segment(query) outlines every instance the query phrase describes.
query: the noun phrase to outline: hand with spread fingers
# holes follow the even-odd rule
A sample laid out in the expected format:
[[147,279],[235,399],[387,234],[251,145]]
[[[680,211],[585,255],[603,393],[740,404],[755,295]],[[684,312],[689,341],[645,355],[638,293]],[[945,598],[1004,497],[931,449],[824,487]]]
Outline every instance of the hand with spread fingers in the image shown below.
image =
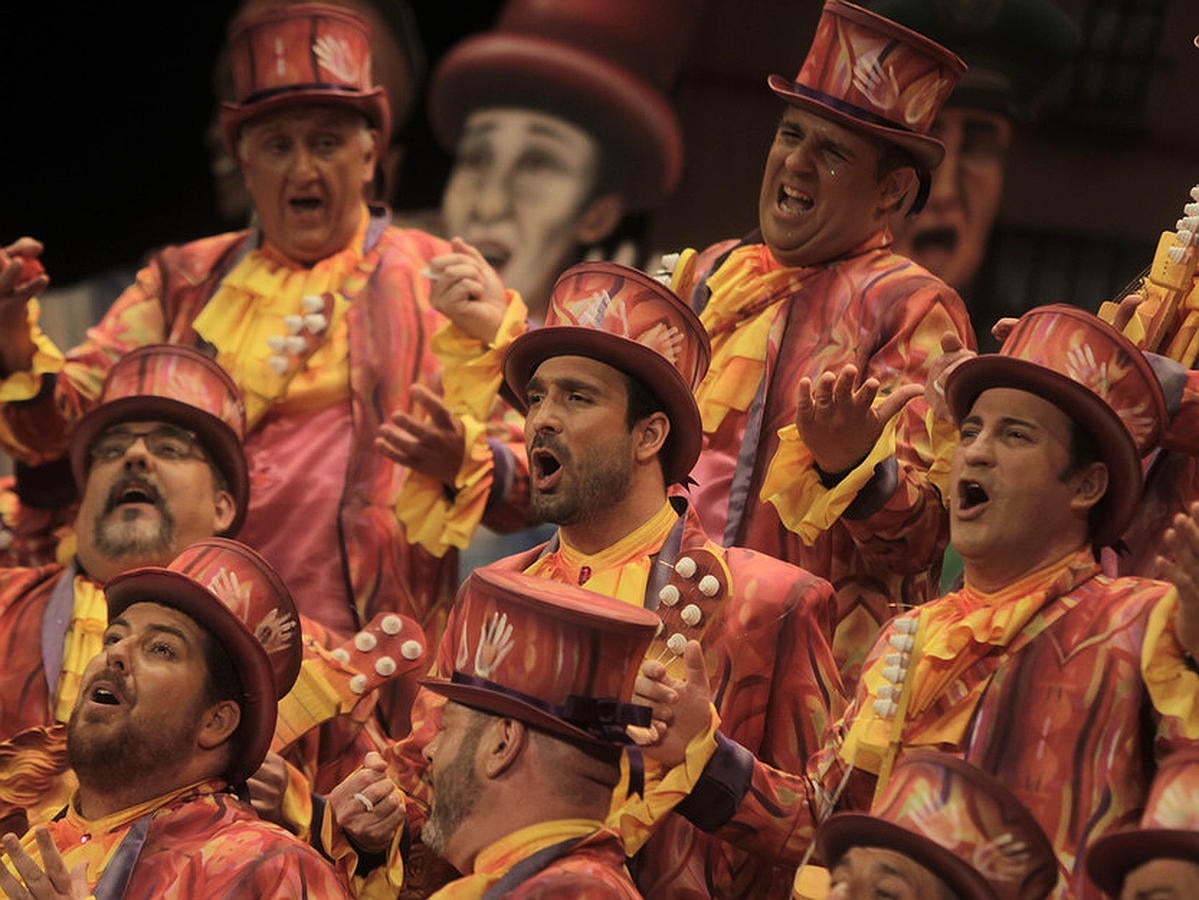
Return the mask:
[[874,403],[880,389],[878,378],[868,377],[858,386],[858,368],[850,363],[837,371],[825,371],[814,382],[809,378],[801,378],[798,387],[796,423],[799,433],[821,471],[829,475],[845,473],[857,466],[869,453],[881,434],[886,423],[911,400],[923,393],[923,387],[914,384],[898,387],[878,404]]
[[[7,860],[0,862],[0,893],[12,900],[82,900],[92,895],[87,883],[86,862],[81,862],[69,871],[46,826],[39,826],[33,829],[41,863],[24,849],[16,835],[10,833],[3,836],[2,843]],[[11,873],[9,865],[16,870],[20,880]]]
[[1192,659],[1199,659],[1199,501],[1191,504],[1188,513],[1178,513],[1163,538],[1167,554],[1156,557],[1159,577],[1174,584],[1178,592],[1179,602],[1175,622],[1179,642]]
[[977,355],[974,351],[966,348],[958,334],[946,331],[942,336],[941,341],[942,354],[934,360],[930,367],[924,397],[935,416],[943,420],[952,420],[944,390],[950,372],[962,362]]
[[354,845],[361,850],[372,853],[382,853],[387,851],[398,829],[402,827],[406,819],[406,810],[402,795],[386,773],[386,765],[381,755],[374,751],[366,753],[362,766],[335,787],[328,797],[328,806],[335,818]]
[[666,665],[657,660],[645,660],[635,683],[632,703],[650,706],[653,710],[651,724],[647,729],[629,725],[626,732],[645,754],[669,769],[682,763],[689,743],[708,728],[713,712],[713,707],[708,675],[701,645],[692,639],[684,649],[685,678],[680,680],[667,674]]
[[27,302],[49,287],[49,279],[39,260],[43,247],[42,243],[27,235],[0,249],[0,376],[28,370],[36,349],[30,337],[27,322]]
[[465,453],[463,424],[444,406],[438,394],[420,384],[412,386],[411,396],[427,415],[421,417],[402,411],[393,412],[390,421],[381,425],[376,433],[375,447],[391,460],[436,480],[453,490]]
[[470,336],[487,344],[493,340],[503,319],[508,303],[503,284],[498,274],[477,249],[460,238],[454,237],[451,242],[453,252],[433,257],[423,274],[431,280],[430,299],[434,307]]

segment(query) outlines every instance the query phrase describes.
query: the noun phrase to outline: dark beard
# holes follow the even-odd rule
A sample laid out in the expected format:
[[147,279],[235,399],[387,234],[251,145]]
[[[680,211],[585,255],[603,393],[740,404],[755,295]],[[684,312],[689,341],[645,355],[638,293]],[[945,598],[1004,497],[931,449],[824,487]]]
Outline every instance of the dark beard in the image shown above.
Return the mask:
[[[574,526],[596,510],[613,506],[627,495],[633,480],[633,467],[629,463],[631,436],[615,447],[607,448],[602,452],[593,452],[592,460],[576,470],[577,482],[573,489],[564,490],[561,486],[553,494],[543,494],[533,490],[530,497],[531,511],[538,520],[560,526]],[[571,461],[570,455],[561,448],[554,447],[555,452],[564,466]]]
[[474,772],[473,763],[481,733],[487,719],[481,719],[479,726],[464,736],[454,760],[434,778],[433,802],[431,812],[421,831],[421,840],[428,847],[444,857],[450,840],[474,809],[482,788],[481,782]]
[[186,762],[193,753],[195,744],[194,724],[180,727],[170,733],[159,726],[141,734],[129,720],[118,730],[107,729],[100,733],[90,732],[81,714],[83,703],[78,702],[68,721],[67,753],[69,762],[83,784],[112,785],[137,783],[150,777],[173,771]]

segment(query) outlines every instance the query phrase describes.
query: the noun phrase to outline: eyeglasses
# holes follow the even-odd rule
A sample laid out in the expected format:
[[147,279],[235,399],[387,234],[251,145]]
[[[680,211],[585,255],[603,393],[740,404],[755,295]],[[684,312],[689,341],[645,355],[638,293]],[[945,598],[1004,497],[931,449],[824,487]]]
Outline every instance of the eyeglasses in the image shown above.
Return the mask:
[[192,432],[177,428],[162,427],[144,432],[135,432],[123,430],[112,430],[104,432],[92,444],[89,454],[92,461],[111,462],[122,458],[138,440],[142,441],[152,456],[165,461],[178,461],[186,459],[207,459],[196,435]]

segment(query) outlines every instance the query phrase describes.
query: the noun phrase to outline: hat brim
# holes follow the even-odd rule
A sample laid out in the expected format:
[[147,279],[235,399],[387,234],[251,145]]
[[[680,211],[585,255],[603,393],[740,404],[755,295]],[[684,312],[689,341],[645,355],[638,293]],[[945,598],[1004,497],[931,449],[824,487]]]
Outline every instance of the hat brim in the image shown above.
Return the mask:
[[663,357],[652,349],[629,339],[595,329],[576,326],[548,326],[530,330],[513,341],[503,359],[504,395],[524,413],[528,408],[526,385],[539,365],[549,358],[571,355],[591,358],[617,369],[636,379],[662,402],[671,424],[669,454],[664,460],[664,476],[667,484],[685,483],[698,458],[702,444],[702,423],[694,395],[677,370]]
[[683,169],[683,134],[674,109],[660,92],[622,68],[592,53],[531,35],[493,33],[465,39],[442,59],[431,81],[428,103],[430,120],[435,136],[447,150],[455,148],[468,114],[481,108],[526,106],[557,115],[592,133],[614,158],[608,168],[620,179],[625,202],[630,210],[651,209],[677,187]]
[[206,630],[229,654],[238,674],[244,698],[238,732],[239,758],[231,762],[227,778],[232,785],[245,780],[259,768],[269,749],[277,720],[278,693],[274,672],[267,654],[256,638],[228,608],[206,590],[183,574],[156,567],[134,569],[116,576],[105,585],[105,596],[110,620],[137,602],[149,602],[171,607],[186,614]]
[[218,118],[225,150],[231,159],[237,160],[237,142],[240,129],[249,120],[272,112],[300,106],[327,105],[352,109],[362,114],[373,129],[380,132],[378,141],[380,152],[386,148],[391,139],[390,108],[384,87],[379,86],[368,92],[354,93],[336,89],[314,89],[286,91],[246,104],[221,102]]
[[1093,843],[1087,851],[1086,867],[1089,877],[1101,890],[1113,897],[1117,896],[1128,873],[1143,864],[1156,859],[1178,859],[1199,863],[1199,832],[1189,830],[1133,828],[1104,836]]
[[1105,547],[1120,538],[1130,521],[1142,491],[1143,478],[1140,460],[1131,435],[1111,407],[1095,394],[1068,377],[1036,363],[989,353],[968,359],[951,372],[945,388],[946,397],[955,422],[960,423],[981,393],[988,389],[1005,387],[1028,391],[1049,401],[1063,411],[1092,437],[1108,470],[1107,490],[1099,503],[1092,542]]
[[78,423],[72,433],[69,452],[72,472],[80,492],[84,492],[88,470],[88,454],[91,444],[101,433],[114,424],[141,419],[166,421],[194,431],[203,443],[212,461],[224,475],[235,504],[235,514],[231,523],[220,535],[226,537],[235,537],[245,520],[249,499],[249,478],[242,444],[231,427],[216,417],[192,405],[166,397],[154,396],[130,396],[105,402],[88,412]]
[[911,154],[922,171],[931,172],[941,163],[945,154],[945,147],[939,140],[902,129],[889,127],[869,121],[854,114],[848,107],[844,109],[831,105],[815,93],[789,78],[774,73],[767,78],[768,85],[775,94],[790,105],[810,110],[821,116],[899,146]]
[[[586,731],[558,718],[538,707],[512,696],[493,691],[481,686],[457,683],[445,678],[425,678],[420,680],[421,685],[448,699],[476,709],[503,716],[509,716],[556,735],[596,748],[620,747],[620,743],[602,740]],[[632,743],[630,738],[623,743]]]

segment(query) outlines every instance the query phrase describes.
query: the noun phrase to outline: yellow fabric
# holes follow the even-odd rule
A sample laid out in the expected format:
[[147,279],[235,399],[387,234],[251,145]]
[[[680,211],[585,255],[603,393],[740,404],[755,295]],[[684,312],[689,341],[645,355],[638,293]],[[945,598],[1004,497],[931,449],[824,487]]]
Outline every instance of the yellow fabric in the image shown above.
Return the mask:
[[[90,836],[90,839],[68,848],[60,848],[66,866],[69,870],[86,861],[88,884],[95,885],[132,824],[144,815],[150,813],[195,790],[208,782],[200,781],[99,819],[89,820],[77,813],[75,798],[68,806],[66,816],[68,822],[78,831]],[[37,844],[34,830],[30,829],[21,840],[22,848],[44,868]],[[13,871],[11,862],[6,855],[3,862]]]
[[431,340],[431,348],[444,367],[443,391],[445,405],[455,413],[468,413],[481,420],[488,418],[502,380],[502,363],[508,347],[515,338],[527,330],[527,308],[517,292],[509,289],[506,293],[508,304],[496,335],[488,345],[469,336],[449,320],[435,332]]
[[[370,215],[364,205],[357,231],[349,247],[305,269],[267,244],[250,252],[223,279],[219,288],[193,322],[196,332],[218,349],[217,361],[241,389],[247,412],[247,431],[252,430],[266,411],[276,404],[279,411],[318,410],[349,396],[349,340],[345,317],[348,301],[340,292],[346,279],[362,262],[365,234]],[[302,365],[289,355],[289,366],[281,376],[270,367],[269,360],[273,354],[266,339],[290,335],[284,317],[305,314],[301,299],[308,295],[333,295],[332,313],[316,348]]]
[[74,604],[64,640],[63,663],[52,702],[56,722],[67,723],[76,703],[84,667],[103,649],[103,635],[107,625],[107,607],[102,587],[82,574],[74,577]]
[[[742,412],[749,408],[763,377],[770,330],[784,305],[780,302],[789,295],[781,289],[796,278],[796,270],[783,267],[772,257],[764,245],[756,244],[736,249],[717,272],[707,279],[712,298],[699,318],[712,339],[712,355],[708,373],[696,393],[705,433],[717,431],[729,411]],[[772,297],[764,306],[762,297]]]
[[774,505],[783,524],[810,546],[835,523],[873,476],[875,467],[896,453],[895,431],[898,413],[889,420],[868,456],[832,488],[825,488],[821,481],[811,452],[803,441],[796,425],[789,425],[779,430],[780,443],[769,465],[760,493],[760,499]]
[[663,773],[662,767],[645,756],[645,789],[641,795],[629,795],[629,772],[626,753],[622,760],[621,780],[613,794],[613,805],[606,824],[619,834],[627,856],[633,856],[650,838],[658,825],[695,787],[718,747],[715,736],[721,721],[715,707],[710,705],[710,721],[707,729],[693,737],[685,749],[683,762]]
[[443,485],[435,479],[414,471],[408,473],[395,504],[395,514],[406,529],[405,533],[409,542],[420,546],[437,557],[441,557],[452,548],[466,548],[484,514],[492,483],[493,462],[490,448],[486,441],[487,426],[467,413],[459,418],[464,429],[464,442],[467,452],[457,475],[453,497],[448,497]]
[[464,425],[464,458],[456,477],[454,497],[448,498],[441,482],[412,470],[405,479],[395,505],[396,516],[405,527],[408,540],[440,558],[451,548],[466,548],[483,517],[493,481],[494,465],[491,450],[486,441],[488,430],[484,424],[489,418],[502,381],[502,360],[512,340],[526,330],[527,309],[519,294],[509,289],[505,315],[490,347],[469,336],[451,322],[445,323],[431,338],[431,348],[443,365],[443,403]]
[[1175,631],[1175,619],[1179,602],[1177,589],[1172,589],[1154,607],[1150,614],[1141,656],[1141,672],[1155,709],[1162,715],[1175,718],[1183,724],[1183,733],[1188,740],[1199,740],[1199,676],[1187,667],[1183,658],[1183,650]]
[[526,570],[528,574],[564,583],[581,585],[588,589],[639,607],[643,606],[652,562],[651,555],[657,552],[678,520],[678,515],[669,502],[665,502],[659,512],[621,540],[594,555],[585,554],[560,539],[559,549],[538,559]]
[[948,507],[950,499],[950,477],[952,458],[958,444],[958,429],[954,424],[938,417],[929,409],[925,416],[925,424],[928,435],[932,462],[927,473],[927,479],[939,492],[943,505]]
[[402,847],[407,831],[406,827],[397,828],[387,852],[387,862],[370,870],[366,875],[357,875],[358,851],[349,840],[344,830],[336,820],[330,809],[328,813],[322,817],[320,846],[324,848],[328,857],[333,860],[338,871],[351,887],[351,891],[356,900],[395,900],[402,889],[405,871]]
[[[1083,548],[991,595],[967,587],[906,616],[910,618],[918,614],[923,618],[925,637],[913,670],[902,685],[907,697],[907,719],[919,717],[961,673],[994,647],[1007,647],[1034,618],[1054,583],[1066,570],[1091,558],[1090,550]],[[863,697],[839,753],[842,760],[877,775],[896,724],[892,719],[880,717],[872,705],[882,687],[892,685],[883,675],[886,654],[879,655],[862,674]],[[973,694],[954,706],[955,714],[939,716],[935,722],[924,723],[920,745],[958,745],[986,682],[973,685]]]
[[604,824],[596,820],[579,819],[546,821],[519,829],[490,845],[477,855],[474,865],[474,873],[453,881],[431,895],[431,900],[478,900],[518,862],[548,847],[570,839],[586,837],[603,829]]
[[13,373],[0,381],[0,402],[6,402],[28,400],[37,396],[41,389],[43,375],[60,372],[63,368],[64,358],[62,353],[42,331],[38,325],[40,314],[40,306],[37,300],[31,298],[27,303],[27,321],[30,331],[30,337],[35,347],[30,369],[26,371]]
[[284,760],[287,772],[287,783],[284,793],[282,807],[283,825],[305,843],[310,842],[313,807],[311,784],[305,775],[289,762]]

